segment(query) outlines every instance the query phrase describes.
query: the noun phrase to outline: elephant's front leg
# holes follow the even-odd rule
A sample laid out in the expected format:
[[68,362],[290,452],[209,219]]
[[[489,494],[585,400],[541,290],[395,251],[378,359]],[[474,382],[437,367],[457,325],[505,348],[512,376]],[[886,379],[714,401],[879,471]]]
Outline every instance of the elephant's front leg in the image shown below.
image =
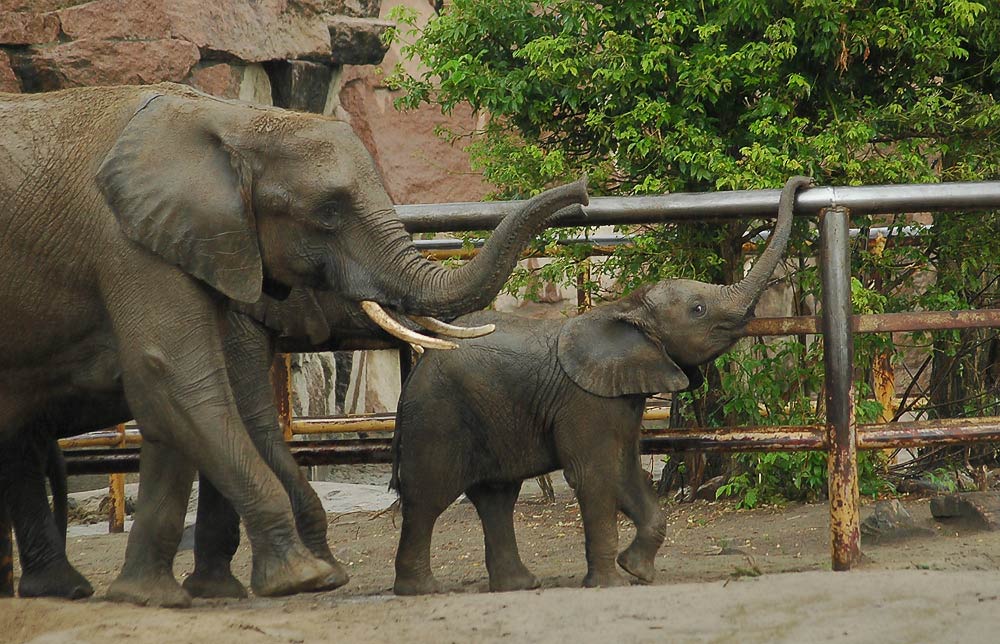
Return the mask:
[[624,464],[621,487],[622,493],[621,508],[636,526],[636,534],[634,540],[617,558],[619,565],[629,573],[647,583],[654,581],[656,572],[654,563],[656,554],[665,537],[666,521],[640,462],[638,452],[636,448]]
[[108,600],[167,607],[185,607],[190,605],[192,597],[178,585],[173,573],[173,563],[184,527],[184,518],[195,470],[179,451],[154,439],[146,439],[141,447],[140,468],[140,485],[133,525],[128,541],[122,572],[109,588],[107,595]]
[[610,471],[618,468],[594,467],[595,463],[607,462],[609,454],[615,450],[614,445],[607,445],[606,450],[589,449],[587,457],[571,459],[565,471],[567,481],[575,491],[579,502],[584,528],[588,571],[583,582],[584,587],[609,587],[626,585],[627,581],[617,570],[615,563],[618,547],[617,514],[618,507],[617,490],[617,472]]
[[[216,303],[203,291],[203,286],[176,270],[136,258],[128,283],[111,286],[116,297],[108,302],[117,335],[126,397],[146,439],[172,446],[177,452],[166,452],[152,466],[168,460],[175,469],[181,456],[206,475],[231,502],[245,521],[253,550],[252,588],[259,595],[280,595],[316,589],[334,572],[331,565],[311,555],[298,537],[288,497],[272,471],[263,463],[242,422],[227,377],[220,330],[222,315]],[[140,582],[147,571],[141,556],[141,538],[149,539],[163,531],[169,533],[182,519],[184,505],[178,502],[143,514],[141,528],[130,535],[130,546],[120,582]],[[141,602],[148,599],[140,594],[129,598]],[[130,583],[127,587],[135,592],[142,584]],[[152,476],[154,484],[167,476]]]
[[[349,579],[346,571],[331,552],[327,540],[327,518],[321,502],[295,461],[283,437],[274,403],[269,371],[274,355],[267,330],[243,315],[231,313],[229,317],[229,331],[225,340],[227,364],[238,408],[253,441],[264,460],[276,474],[289,495],[299,534],[307,548],[315,555],[333,565],[334,571],[317,589],[330,590],[345,584]],[[238,518],[227,501],[216,492],[212,486],[203,484],[199,502],[195,541],[195,572],[185,580],[184,587],[195,596],[233,596],[236,581],[230,572],[230,562],[239,540]]]

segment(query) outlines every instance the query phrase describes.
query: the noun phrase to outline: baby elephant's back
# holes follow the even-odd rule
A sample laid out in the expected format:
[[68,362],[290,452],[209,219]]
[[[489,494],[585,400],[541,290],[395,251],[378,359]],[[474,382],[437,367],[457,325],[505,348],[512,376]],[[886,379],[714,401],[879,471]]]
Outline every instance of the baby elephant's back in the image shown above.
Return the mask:
[[497,328],[493,333],[477,338],[458,340],[459,349],[447,351],[429,351],[418,363],[406,388],[418,386],[434,388],[444,386],[461,388],[478,384],[505,395],[527,388],[528,382],[548,378],[553,365],[558,332],[562,321],[536,320],[493,311],[481,311],[460,317],[453,324],[466,327],[493,324]]

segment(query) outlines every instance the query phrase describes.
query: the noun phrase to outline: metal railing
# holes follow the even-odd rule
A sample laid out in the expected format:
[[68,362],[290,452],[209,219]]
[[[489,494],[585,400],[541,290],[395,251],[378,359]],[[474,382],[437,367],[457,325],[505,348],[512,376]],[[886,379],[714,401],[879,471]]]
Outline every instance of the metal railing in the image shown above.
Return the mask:
[[[850,187],[815,187],[801,191],[796,201],[797,216],[819,216],[822,317],[757,318],[747,327],[747,336],[817,334],[824,336],[826,425],[676,429],[644,432],[641,440],[643,453],[662,453],[695,449],[713,451],[822,450],[828,452],[832,568],[848,570],[860,556],[860,534],[857,450],[918,447],[934,444],[1000,440],[1000,418],[953,419],[857,425],[854,417],[853,334],[1000,326],[1000,310],[989,310],[852,315],[850,295],[849,213],[902,213],[1000,208],[1000,181],[990,182]],[[657,196],[593,198],[588,206],[559,220],[559,227],[618,225],[692,220],[705,221],[773,216],[777,209],[779,190],[758,190]],[[519,206],[518,202],[469,203],[402,206],[396,208],[411,233],[493,229],[500,220]],[[72,473],[138,471],[138,431],[120,429],[66,441],[68,466]],[[286,437],[343,432],[381,432],[393,429],[394,415],[292,419],[287,384],[287,359],[276,361],[276,392]],[[390,461],[391,438],[383,436],[355,439],[293,441],[290,446],[299,463],[305,465]]]

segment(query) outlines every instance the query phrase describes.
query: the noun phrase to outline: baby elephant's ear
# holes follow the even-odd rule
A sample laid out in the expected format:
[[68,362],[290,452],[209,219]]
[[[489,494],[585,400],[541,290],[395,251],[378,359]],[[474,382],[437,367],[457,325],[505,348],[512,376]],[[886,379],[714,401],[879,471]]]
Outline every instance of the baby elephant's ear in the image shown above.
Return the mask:
[[687,375],[668,355],[639,328],[622,316],[595,311],[569,320],[563,327],[558,338],[557,355],[561,368],[579,386],[589,392],[602,397],[616,397],[626,395],[681,391],[688,388],[690,383]]
[[222,141],[221,124],[227,114],[225,104],[211,99],[154,94],[139,107],[112,146],[97,174],[97,183],[126,236],[236,301],[255,302],[262,294],[263,268],[251,203],[251,171],[244,159]]

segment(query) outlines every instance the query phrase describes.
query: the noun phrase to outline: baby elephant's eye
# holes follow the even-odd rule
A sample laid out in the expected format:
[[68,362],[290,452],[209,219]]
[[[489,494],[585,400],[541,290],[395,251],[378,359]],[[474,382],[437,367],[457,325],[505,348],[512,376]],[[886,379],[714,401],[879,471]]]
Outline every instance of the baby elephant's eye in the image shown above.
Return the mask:
[[691,310],[692,314],[696,316],[701,316],[705,314],[706,308],[703,304],[700,303],[693,306]]

